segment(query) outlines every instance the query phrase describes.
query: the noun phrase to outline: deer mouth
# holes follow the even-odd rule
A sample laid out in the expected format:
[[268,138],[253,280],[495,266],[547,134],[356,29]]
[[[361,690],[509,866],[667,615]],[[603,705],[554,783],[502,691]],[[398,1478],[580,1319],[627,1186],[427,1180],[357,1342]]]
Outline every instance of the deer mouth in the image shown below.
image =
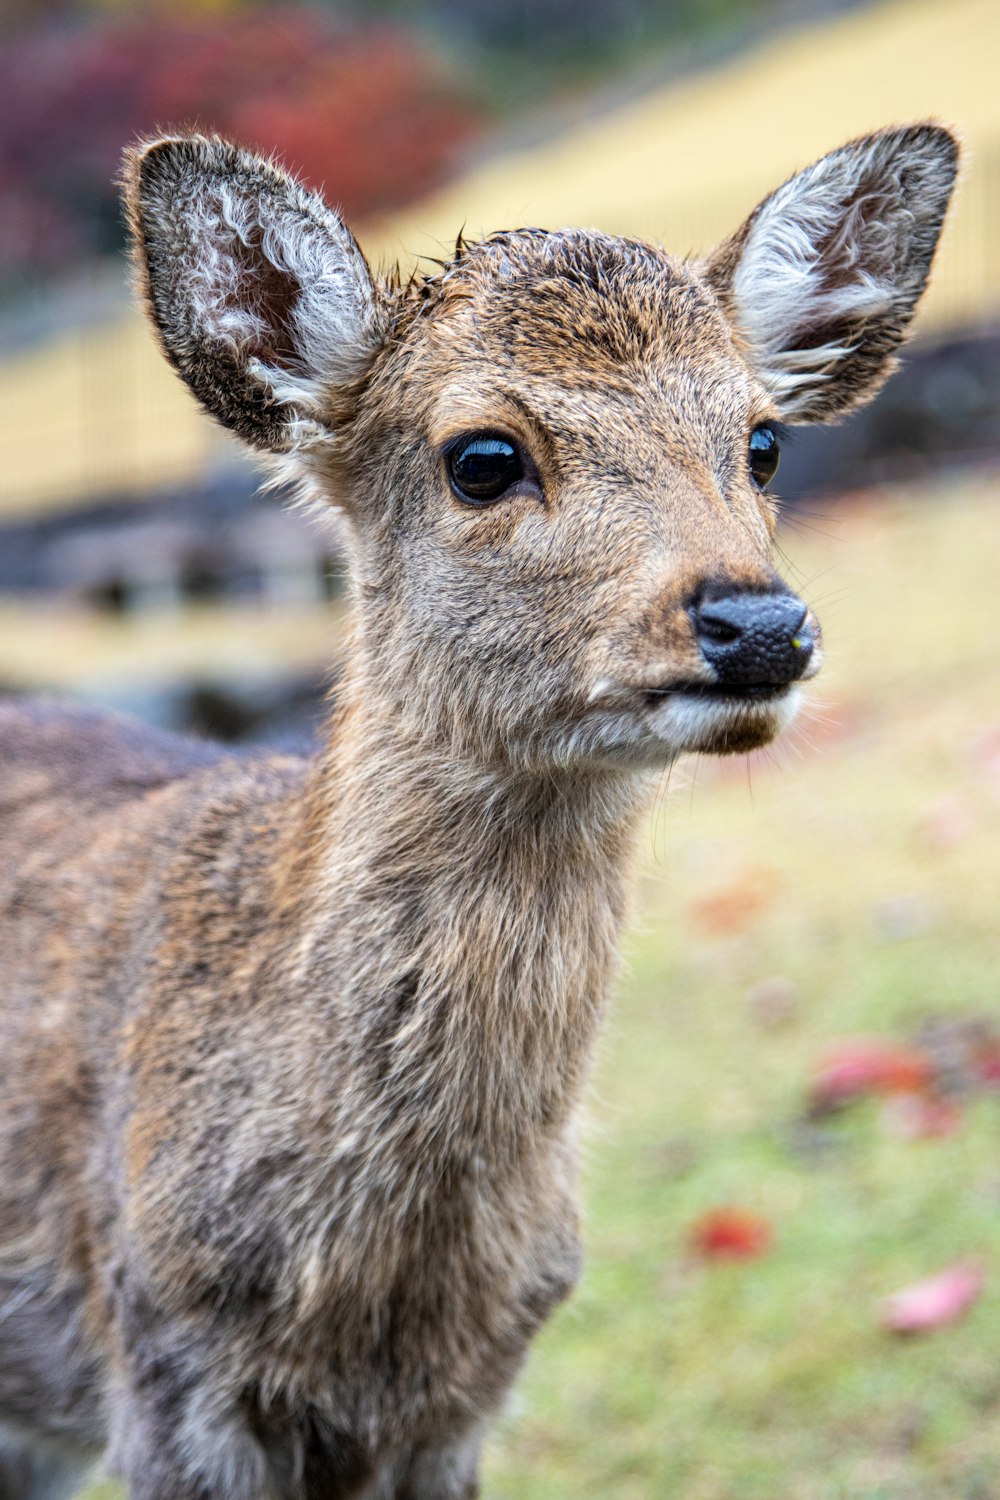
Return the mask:
[[788,693],[793,684],[788,682],[776,683],[729,684],[722,683],[681,682],[656,689],[648,690],[646,696],[649,707],[657,707],[670,697],[680,697],[690,701],[708,701],[726,703],[764,703],[777,700]]
[[794,718],[801,699],[799,683],[714,683],[679,681],[644,693],[653,733],[676,754],[689,752],[724,755],[747,752],[761,748],[785,730]]

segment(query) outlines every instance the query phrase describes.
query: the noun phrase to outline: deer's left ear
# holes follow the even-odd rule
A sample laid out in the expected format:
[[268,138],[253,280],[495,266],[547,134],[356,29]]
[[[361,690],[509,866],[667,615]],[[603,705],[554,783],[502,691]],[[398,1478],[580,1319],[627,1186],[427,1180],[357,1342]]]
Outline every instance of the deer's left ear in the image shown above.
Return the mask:
[[699,268],[748,345],[748,355],[786,420],[794,423],[831,420],[871,398],[894,367],[894,352],[904,338],[925,284],[957,171],[958,147],[953,135],[939,125],[922,124],[882,131],[843,146],[789,180],[759,205],[736,234],[719,246]]

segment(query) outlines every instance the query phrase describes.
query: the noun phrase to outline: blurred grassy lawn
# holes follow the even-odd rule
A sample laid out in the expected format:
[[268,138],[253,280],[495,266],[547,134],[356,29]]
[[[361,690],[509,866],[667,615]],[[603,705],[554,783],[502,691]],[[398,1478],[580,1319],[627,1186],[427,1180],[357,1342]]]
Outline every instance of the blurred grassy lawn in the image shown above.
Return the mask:
[[[493,1500],[888,1500],[989,1500],[1000,1493],[1000,1099],[979,1098],[955,1136],[912,1144],[891,1137],[874,1105],[859,1105],[816,1138],[801,1127],[808,1072],[827,1041],[865,1031],[903,1038],[928,1016],[1000,1014],[1000,615],[1000,508],[990,476],[858,498],[784,533],[790,575],[816,605],[825,625],[830,659],[799,730],[784,747],[747,761],[705,763],[675,771],[646,838],[638,913],[593,1089],[585,1188],[588,1267],[581,1289],[539,1337],[509,1409],[490,1442],[484,1491]],[[879,1298],[969,1254],[982,1257],[989,1273],[985,1293],[962,1325],[907,1342],[879,1330]],[[773,1223],[774,1249],[754,1262],[711,1267],[691,1262],[684,1235],[698,1213],[723,1202],[751,1206]],[[746,996],[750,986],[777,975],[794,985],[798,1001],[782,1025],[764,1025]],[[740,918],[742,891],[771,893],[755,916]],[[722,914],[722,931],[705,931],[706,901]]]

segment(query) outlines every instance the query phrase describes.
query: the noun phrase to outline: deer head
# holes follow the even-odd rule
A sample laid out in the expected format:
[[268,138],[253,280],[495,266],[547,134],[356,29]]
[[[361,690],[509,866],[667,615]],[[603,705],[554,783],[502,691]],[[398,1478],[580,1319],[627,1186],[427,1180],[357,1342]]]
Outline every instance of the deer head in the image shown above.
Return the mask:
[[335,508],[344,519],[358,614],[356,646],[371,710],[474,761],[549,769],[657,766],[684,751],[743,751],[766,743],[793,715],[801,684],[819,670],[819,623],[773,571],[775,505],[766,488],[777,464],[782,423],[827,422],[870,398],[886,379],[924,287],[956,171],[957,145],[944,128],[922,124],[879,132],[842,147],[782,185],[707,259],[685,263],[648,244],[592,232],[521,229],[458,248],[453,261],[422,282],[375,277],[339,215],[273,164],[219,140],[190,134],[154,140],[128,156],[125,181],[139,280],[166,354],[208,410],[266,456],[315,508]]

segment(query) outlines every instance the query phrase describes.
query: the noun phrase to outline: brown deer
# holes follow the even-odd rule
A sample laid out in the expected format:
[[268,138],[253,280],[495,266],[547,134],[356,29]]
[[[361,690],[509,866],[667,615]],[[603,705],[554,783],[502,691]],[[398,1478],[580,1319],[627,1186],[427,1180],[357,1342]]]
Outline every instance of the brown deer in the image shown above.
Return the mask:
[[634,834],[659,771],[683,751],[726,753],[763,746],[788,720],[821,655],[818,623],[772,570],[775,507],[765,490],[779,457],[780,422],[828,421],[870,397],[890,370],[927,276],[955,173],[956,145],[944,128],[924,123],[855,140],[789,180],[707,259],[684,264],[651,245],[590,232],[523,229],[459,247],[453,261],[426,281],[377,280],[338,215],[275,166],[219,140],[179,134],[130,153],[124,176],[139,281],[165,353],[211,413],[267,455],[313,507],[340,515],[353,579],[354,621],[325,747],[316,758],[235,755],[64,706],[6,706],[0,714],[0,1497],[65,1496],[102,1457],[136,1500],[459,1500],[476,1494],[480,1433],[514,1378],[531,1336],[578,1276],[574,1123],[615,960]]

